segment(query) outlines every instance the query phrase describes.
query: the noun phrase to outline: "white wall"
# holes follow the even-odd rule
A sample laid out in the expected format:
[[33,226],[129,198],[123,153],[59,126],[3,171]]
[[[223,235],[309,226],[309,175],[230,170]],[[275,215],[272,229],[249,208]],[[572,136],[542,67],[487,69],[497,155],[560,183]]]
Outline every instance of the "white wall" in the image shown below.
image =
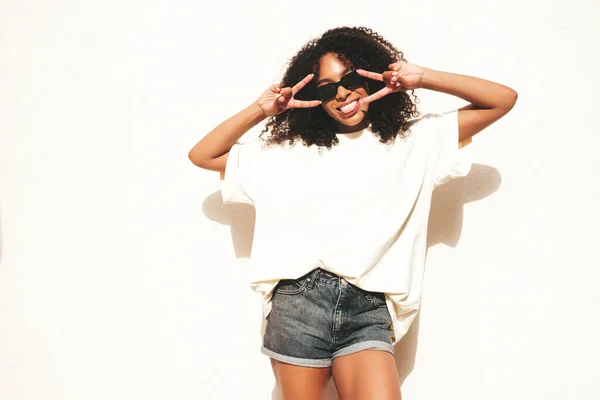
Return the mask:
[[[404,51],[409,61],[431,68],[473,75],[505,83],[520,92],[517,106],[507,117],[474,138],[476,164],[468,177],[445,184],[435,192],[422,312],[396,352],[405,400],[438,399],[558,399],[596,400],[600,397],[600,299],[598,146],[600,3],[594,0],[558,1],[391,1],[211,3],[209,8],[196,1],[74,1],[50,2],[5,0],[0,5],[0,396],[6,400],[187,399],[277,399],[268,357],[260,354],[261,302],[246,284],[246,270],[234,259],[248,255],[252,239],[253,209],[221,204],[218,174],[196,169],[187,158],[187,151],[219,122],[253,101],[266,86],[278,80],[286,62],[305,41],[338,25],[367,25],[383,34]],[[464,104],[443,94],[420,92],[422,110],[444,111]]]

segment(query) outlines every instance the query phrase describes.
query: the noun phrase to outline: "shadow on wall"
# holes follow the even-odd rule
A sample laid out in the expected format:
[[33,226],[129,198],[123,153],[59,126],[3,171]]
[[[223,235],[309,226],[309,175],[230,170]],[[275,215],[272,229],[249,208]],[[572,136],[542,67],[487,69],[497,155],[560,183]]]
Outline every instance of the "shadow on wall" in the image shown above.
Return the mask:
[[[463,206],[467,203],[483,199],[495,192],[499,188],[501,181],[500,174],[494,167],[478,164],[473,164],[470,172],[466,177],[454,179],[436,188],[433,193],[428,229],[427,248],[441,243],[455,248],[461,236],[463,221]],[[252,246],[255,217],[255,208],[245,204],[223,204],[220,192],[215,192],[206,199],[203,205],[203,212],[209,219],[231,227],[231,234],[236,257],[241,258],[249,257]],[[412,371],[414,367],[417,349],[420,314],[418,314],[406,335],[395,345],[396,363],[401,386]],[[327,389],[327,400],[339,400],[332,380],[330,379]],[[281,400],[278,388],[274,387],[272,394],[272,400]],[[263,321],[263,333],[265,322]]]
[[[501,183],[501,176],[496,168],[480,164],[473,164],[470,172],[467,176],[449,181],[435,189],[433,193],[428,227],[427,244],[428,249],[433,246],[441,243],[453,247],[457,245],[461,235],[463,223],[463,206],[468,203],[483,199],[497,191]],[[407,333],[395,346],[395,357],[399,378],[402,385],[414,367],[417,348],[420,316],[419,312]]]
[[4,250],[3,245],[2,226],[2,213],[0,209],[0,263],[1,263],[3,256]]
[[203,212],[209,219],[224,225],[229,225],[231,229],[231,235],[235,252],[236,258],[246,258],[250,257],[253,240],[254,227],[255,223],[255,208],[250,205],[242,203],[225,204],[223,203],[220,190],[208,196],[205,200],[202,208]]

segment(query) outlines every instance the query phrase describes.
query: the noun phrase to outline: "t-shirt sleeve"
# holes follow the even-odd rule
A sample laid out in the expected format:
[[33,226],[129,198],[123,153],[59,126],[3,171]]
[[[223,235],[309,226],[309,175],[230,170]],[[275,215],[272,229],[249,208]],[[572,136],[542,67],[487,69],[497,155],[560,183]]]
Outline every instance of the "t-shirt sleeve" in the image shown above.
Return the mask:
[[466,176],[470,171],[472,164],[472,146],[466,146],[461,148],[459,144],[458,119],[458,110],[446,113],[434,115],[431,122],[431,142],[434,159],[434,188],[455,178]]
[[245,203],[254,205],[255,181],[255,174],[260,155],[260,143],[257,139],[252,141],[244,143],[237,143],[230,149],[226,165],[225,173],[222,183],[221,190],[222,198],[224,203]]

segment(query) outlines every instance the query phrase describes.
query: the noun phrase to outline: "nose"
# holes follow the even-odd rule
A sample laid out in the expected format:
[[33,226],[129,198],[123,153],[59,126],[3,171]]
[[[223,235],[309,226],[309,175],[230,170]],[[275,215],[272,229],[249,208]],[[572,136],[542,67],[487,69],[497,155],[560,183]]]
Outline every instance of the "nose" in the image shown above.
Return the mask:
[[351,92],[351,91],[345,88],[341,85],[338,88],[336,98],[337,100],[341,100],[342,101],[346,99]]

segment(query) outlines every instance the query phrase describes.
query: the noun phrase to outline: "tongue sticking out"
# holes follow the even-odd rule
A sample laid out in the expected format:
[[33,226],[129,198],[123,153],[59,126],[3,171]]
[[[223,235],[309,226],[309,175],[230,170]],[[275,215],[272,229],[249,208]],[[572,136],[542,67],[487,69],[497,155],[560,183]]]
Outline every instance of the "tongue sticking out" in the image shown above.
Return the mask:
[[353,101],[353,102],[346,105],[340,108],[340,109],[343,113],[347,114],[354,110],[355,106],[357,105],[357,101]]

